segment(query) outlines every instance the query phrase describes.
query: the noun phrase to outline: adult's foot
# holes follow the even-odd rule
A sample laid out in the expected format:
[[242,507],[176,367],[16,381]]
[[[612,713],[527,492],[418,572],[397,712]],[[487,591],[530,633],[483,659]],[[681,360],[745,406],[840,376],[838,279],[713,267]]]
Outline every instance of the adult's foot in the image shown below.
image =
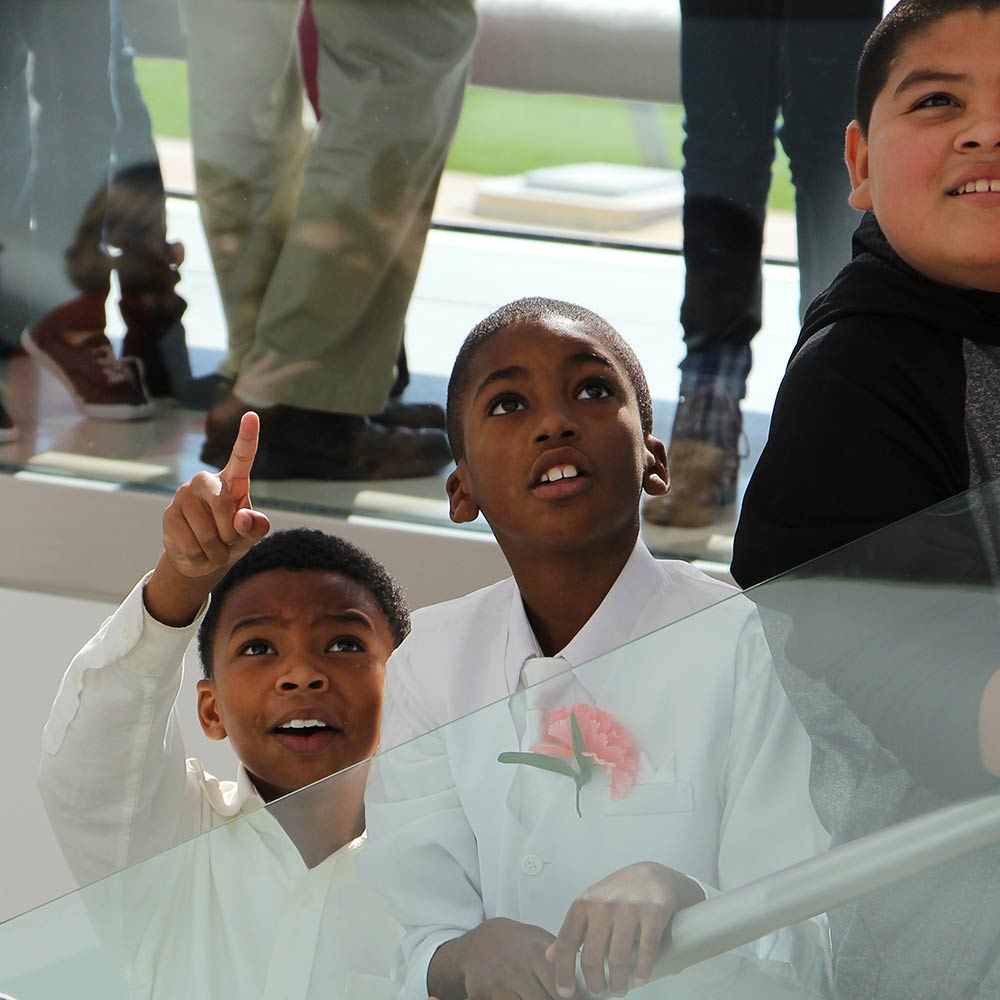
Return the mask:
[[118,306],[127,328],[121,350],[122,357],[137,357],[142,363],[146,384],[152,396],[173,398],[178,396],[181,385],[191,372],[182,318],[187,306],[186,301],[174,292],[148,293],[131,292],[122,296]]
[[408,403],[390,396],[381,412],[369,416],[372,421],[387,427],[398,427],[414,429],[428,428],[446,431],[446,416],[444,408],[434,403]]
[[177,400],[182,407],[197,410],[209,411],[222,402],[234,386],[233,380],[216,372],[201,376],[190,376],[183,380],[176,394]]
[[87,293],[53,310],[22,334],[21,343],[29,355],[54,375],[65,387],[83,415],[99,419],[118,420],[136,420],[150,417],[156,410],[144,381],[141,363],[124,364],[116,358],[113,347],[104,332],[105,318],[103,296]]
[[[260,443],[254,465],[254,478],[263,480],[306,478],[310,479],[363,481],[422,477],[436,474],[452,462],[446,436],[441,430],[386,426],[364,416],[332,413],[282,405],[257,409],[261,419]],[[219,469],[228,461],[242,414],[251,408],[232,392],[207,415],[206,437],[201,454],[202,461]]]
[[642,510],[646,520],[654,524],[679,527],[706,527],[719,522],[732,508],[735,502],[740,457],[739,450],[743,426],[739,404],[735,397],[718,384],[709,384],[680,399],[675,416],[668,453],[670,489],[667,494],[649,499]]

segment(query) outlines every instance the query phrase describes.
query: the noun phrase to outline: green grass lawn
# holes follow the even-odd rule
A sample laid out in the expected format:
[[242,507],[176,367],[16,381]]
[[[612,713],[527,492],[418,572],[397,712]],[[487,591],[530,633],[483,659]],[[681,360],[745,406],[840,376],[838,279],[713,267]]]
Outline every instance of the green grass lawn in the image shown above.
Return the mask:
[[[643,160],[626,103],[617,100],[557,95],[540,95],[470,87],[447,165],[450,169],[483,174],[517,174],[536,167],[588,161],[641,164]],[[137,59],[135,69],[158,135],[182,138],[189,137],[186,65],[174,60]],[[671,165],[681,165],[682,108],[666,104],[655,110]],[[794,195],[785,155],[778,149],[769,203],[772,209],[794,210]]]

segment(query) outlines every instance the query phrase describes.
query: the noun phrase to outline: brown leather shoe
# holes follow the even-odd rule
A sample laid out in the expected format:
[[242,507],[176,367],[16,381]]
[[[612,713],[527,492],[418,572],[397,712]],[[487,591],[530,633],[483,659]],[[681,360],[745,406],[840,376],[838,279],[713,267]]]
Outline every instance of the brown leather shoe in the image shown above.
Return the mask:
[[702,387],[678,402],[668,453],[670,489],[666,495],[649,499],[643,509],[644,518],[654,524],[681,527],[707,527],[723,519],[735,503],[740,456],[739,449],[742,432],[742,418],[737,400],[721,386],[712,384]]
[[[257,410],[261,419],[260,442],[252,473],[253,477],[263,480],[294,479],[349,480],[362,481],[411,478],[434,475],[449,465],[452,460],[445,433],[439,430],[383,426],[363,416],[330,413],[282,405]],[[201,452],[201,461],[221,469],[228,460],[237,433],[240,418],[250,407],[231,394],[209,413],[206,420],[206,439]]]
[[370,420],[387,427],[403,427],[412,429],[429,428],[446,430],[446,416],[444,408],[435,403],[406,403],[399,399],[390,398],[381,412],[370,416]]
[[27,353],[61,381],[84,416],[113,420],[136,420],[151,416],[155,410],[144,381],[141,364],[123,364],[116,358],[113,348],[104,331],[105,320],[103,295],[86,293],[53,310],[35,325],[24,331],[21,342]]

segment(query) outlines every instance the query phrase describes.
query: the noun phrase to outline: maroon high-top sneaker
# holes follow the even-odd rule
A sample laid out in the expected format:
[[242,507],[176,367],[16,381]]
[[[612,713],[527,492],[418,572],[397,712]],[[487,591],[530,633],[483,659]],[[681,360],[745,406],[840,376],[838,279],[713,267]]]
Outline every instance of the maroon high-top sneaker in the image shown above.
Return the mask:
[[89,417],[112,420],[135,420],[153,415],[154,407],[142,377],[141,366],[123,365],[116,357],[112,346],[105,334],[104,296],[99,293],[86,293],[53,310],[22,334],[21,342],[27,352],[61,381],[74,400],[81,413]]

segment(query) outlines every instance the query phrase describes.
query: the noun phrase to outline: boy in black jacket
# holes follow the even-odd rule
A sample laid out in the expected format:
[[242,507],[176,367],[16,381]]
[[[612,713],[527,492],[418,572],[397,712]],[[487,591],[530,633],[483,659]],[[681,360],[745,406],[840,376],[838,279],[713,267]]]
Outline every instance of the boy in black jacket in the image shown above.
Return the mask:
[[[846,150],[854,207],[866,212],[854,239],[854,259],[809,309],[774,408],[769,440],[747,491],[734,546],[733,575],[746,588],[827,553],[831,554],[754,593],[786,688],[814,740],[813,799],[836,844],[960,798],[996,788],[1000,767],[1000,618],[997,612],[1000,485],[979,485],[1000,476],[1000,32],[1000,0],[902,0],[870,37],[859,64],[857,118],[848,128]],[[1000,984],[997,936],[1000,854],[990,849],[830,913],[839,998],[995,997]]]

